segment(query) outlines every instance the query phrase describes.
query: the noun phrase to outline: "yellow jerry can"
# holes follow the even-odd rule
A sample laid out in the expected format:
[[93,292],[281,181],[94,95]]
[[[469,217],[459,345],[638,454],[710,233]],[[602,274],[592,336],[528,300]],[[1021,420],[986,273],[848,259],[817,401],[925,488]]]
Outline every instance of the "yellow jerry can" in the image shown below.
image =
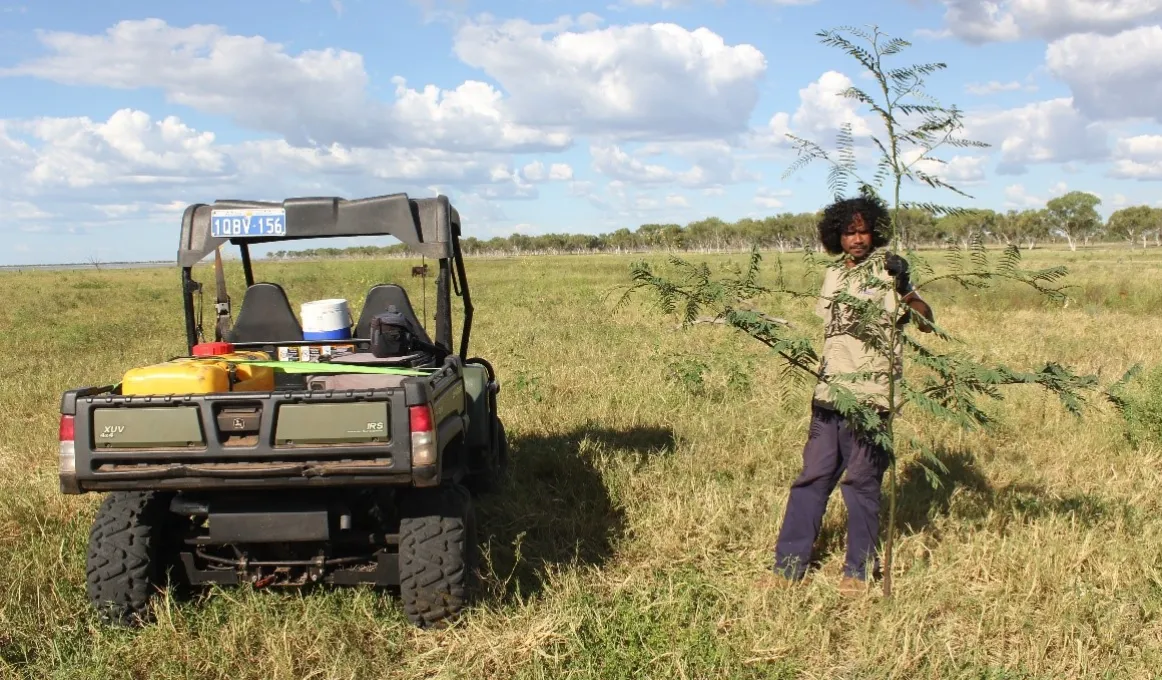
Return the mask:
[[274,389],[274,370],[266,366],[257,366],[235,362],[242,361],[265,361],[270,359],[268,353],[257,351],[240,351],[216,356],[194,357],[184,357],[161,363],[132,369],[124,375],[121,388],[124,395],[204,394],[249,391],[270,391]]

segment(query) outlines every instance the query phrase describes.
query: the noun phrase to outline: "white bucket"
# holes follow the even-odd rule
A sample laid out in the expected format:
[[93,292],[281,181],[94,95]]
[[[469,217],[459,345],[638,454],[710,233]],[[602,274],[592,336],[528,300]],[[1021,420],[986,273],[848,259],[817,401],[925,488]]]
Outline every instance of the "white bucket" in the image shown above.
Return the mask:
[[326,299],[307,302],[302,304],[300,310],[304,335],[305,340],[322,340],[345,339],[351,338],[351,329],[353,322],[347,300],[343,299]]

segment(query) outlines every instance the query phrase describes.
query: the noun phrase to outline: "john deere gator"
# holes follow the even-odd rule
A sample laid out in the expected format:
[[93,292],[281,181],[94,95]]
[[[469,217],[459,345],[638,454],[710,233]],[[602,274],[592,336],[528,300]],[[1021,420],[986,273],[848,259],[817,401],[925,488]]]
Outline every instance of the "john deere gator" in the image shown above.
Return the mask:
[[[418,627],[439,626],[456,618],[471,597],[476,556],[474,496],[497,485],[507,466],[507,440],[497,409],[498,380],[489,361],[467,355],[474,311],[460,245],[460,216],[445,196],[414,199],[402,193],[360,199],[291,197],[279,203],[233,200],[188,206],[183,215],[178,253],[187,352],[110,378],[110,385],[71,388],[60,401],[59,489],[66,494],[105,494],[91,528],[86,569],[88,596],[106,622],[138,626],[151,620],[151,601],[161,589],[249,583],[257,587],[366,584],[396,589],[408,616]],[[435,265],[434,338],[418,317],[401,282],[384,281],[370,287],[347,328],[305,330],[279,283],[257,279],[250,252],[255,245],[330,238],[391,236]],[[202,326],[203,283],[194,279],[194,267],[213,254],[216,292],[211,336]],[[237,247],[246,287],[235,319],[223,269],[222,248]],[[452,346],[452,295],[462,298],[460,346]]]

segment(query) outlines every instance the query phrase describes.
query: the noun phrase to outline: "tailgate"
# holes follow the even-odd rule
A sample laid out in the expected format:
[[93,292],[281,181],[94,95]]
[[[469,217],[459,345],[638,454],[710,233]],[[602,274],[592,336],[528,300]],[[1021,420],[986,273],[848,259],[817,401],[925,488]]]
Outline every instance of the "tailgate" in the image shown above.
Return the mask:
[[174,489],[285,485],[322,485],[362,481],[368,483],[402,483],[411,478],[408,405],[433,402],[433,398],[463,379],[459,366],[448,366],[430,376],[409,378],[392,387],[157,396],[94,395],[81,390],[65,393],[61,414],[72,416],[77,492],[133,488]]

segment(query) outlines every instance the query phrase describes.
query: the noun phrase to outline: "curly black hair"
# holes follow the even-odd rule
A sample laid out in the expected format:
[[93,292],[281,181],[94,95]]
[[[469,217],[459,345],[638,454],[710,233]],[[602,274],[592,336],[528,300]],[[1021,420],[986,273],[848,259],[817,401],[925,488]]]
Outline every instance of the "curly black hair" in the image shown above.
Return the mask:
[[838,200],[825,208],[818,226],[819,239],[825,250],[832,255],[842,254],[841,236],[851,223],[857,213],[861,215],[864,221],[872,230],[873,237],[872,248],[880,248],[890,243],[888,232],[891,217],[883,204],[870,197],[859,197],[842,200]]

